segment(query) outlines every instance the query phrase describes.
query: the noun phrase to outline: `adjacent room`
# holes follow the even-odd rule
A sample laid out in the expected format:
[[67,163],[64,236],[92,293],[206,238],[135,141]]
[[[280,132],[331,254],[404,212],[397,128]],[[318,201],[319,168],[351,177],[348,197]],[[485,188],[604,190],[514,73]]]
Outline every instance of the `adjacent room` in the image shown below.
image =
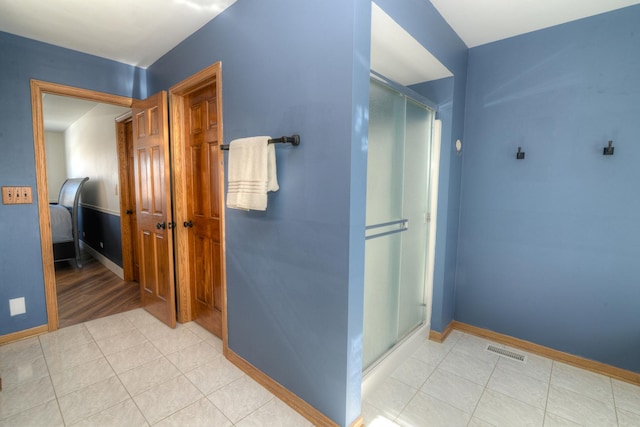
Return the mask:
[[[74,201],[68,206],[50,206],[56,277],[56,293],[59,309],[60,327],[69,326],[139,307],[139,289],[135,280],[124,281],[121,217],[121,203],[118,150],[116,134],[116,120],[122,116],[130,115],[130,109],[76,98],[45,94],[43,98],[43,122],[45,133],[47,187],[50,205],[62,205],[64,197]],[[56,243],[73,240],[71,253],[57,250]],[[66,188],[80,180],[79,184],[68,195]],[[122,209],[131,215],[132,209]],[[124,254],[135,254],[134,250]]]

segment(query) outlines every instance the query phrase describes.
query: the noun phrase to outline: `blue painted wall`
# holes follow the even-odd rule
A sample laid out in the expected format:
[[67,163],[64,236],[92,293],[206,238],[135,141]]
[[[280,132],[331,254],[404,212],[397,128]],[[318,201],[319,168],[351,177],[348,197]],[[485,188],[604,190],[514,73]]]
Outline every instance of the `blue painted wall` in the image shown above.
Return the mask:
[[[2,97],[0,111],[0,186],[31,186],[35,189],[35,167],[32,124],[30,82],[31,78],[126,96],[140,97],[144,95],[144,70],[134,67],[0,32],[0,91]],[[7,334],[47,324],[37,203],[36,199],[32,205],[0,205],[0,335]],[[25,297],[27,314],[10,317],[8,299]]]
[[269,195],[267,212],[226,211],[226,235],[229,348],[338,423],[348,426],[360,413],[365,195],[366,183],[366,147],[369,75],[370,1],[364,0],[333,0],[320,2],[241,0],[148,68],[150,93],[164,89],[215,62],[222,61],[225,142],[252,135],[301,135],[300,147],[277,146],[279,191]]
[[[640,193],[637,188],[640,177],[640,6],[635,6],[471,49],[469,57],[461,222],[458,262],[456,319],[461,321],[640,373],[640,221]],[[614,156],[602,156],[602,150],[610,138],[616,147]],[[527,153],[524,161],[514,159],[518,145]]]
[[[122,256],[122,236],[120,220],[120,216],[98,210],[88,206],[79,206],[79,229],[80,239],[87,245],[119,266],[123,267]],[[99,246],[102,241],[103,247]]]
[[[439,108],[438,118],[443,121],[441,158],[440,163],[435,262],[432,305],[431,329],[441,331],[454,319],[455,301],[455,284],[460,200],[461,158],[455,155],[454,142],[463,137],[467,71],[467,47],[436,10],[431,3],[423,0],[376,0],[377,4],[429,51],[454,74],[453,80],[437,83],[439,89],[435,89],[436,83],[429,85],[417,85],[410,87],[437,103]],[[437,95],[438,99],[434,99],[432,95]]]

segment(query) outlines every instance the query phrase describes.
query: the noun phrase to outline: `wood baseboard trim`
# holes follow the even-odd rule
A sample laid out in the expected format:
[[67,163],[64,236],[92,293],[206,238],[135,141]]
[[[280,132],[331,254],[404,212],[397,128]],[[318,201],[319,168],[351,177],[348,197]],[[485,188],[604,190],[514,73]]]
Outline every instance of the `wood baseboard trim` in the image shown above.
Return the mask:
[[362,416],[360,416],[350,424],[350,427],[365,427],[364,422],[364,420]]
[[454,321],[452,321],[446,326],[442,332],[438,332],[433,330],[430,330],[429,335],[429,339],[436,342],[441,343],[445,341],[445,340],[448,336],[454,329]]
[[34,336],[40,335],[49,332],[49,328],[48,325],[42,325],[40,326],[0,336],[0,345],[5,344]]
[[611,377],[631,384],[640,385],[640,374],[588,359],[570,354],[534,343],[492,331],[456,321],[452,321],[453,328],[467,333],[491,340],[495,342],[513,347],[519,348],[528,352],[545,357],[593,372]]
[[[226,348],[224,354],[228,360],[276,396],[316,426],[338,427],[338,424],[299,397],[277,382],[230,349]],[[364,424],[351,424],[355,427],[361,426]]]

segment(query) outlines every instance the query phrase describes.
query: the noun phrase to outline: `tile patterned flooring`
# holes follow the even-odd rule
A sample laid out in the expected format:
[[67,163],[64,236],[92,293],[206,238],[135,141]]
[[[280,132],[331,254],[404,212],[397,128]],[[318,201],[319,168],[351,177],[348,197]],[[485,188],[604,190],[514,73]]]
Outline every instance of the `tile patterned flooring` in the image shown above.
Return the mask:
[[[501,426],[509,427],[530,426],[559,427],[591,426],[598,427],[640,427],[640,387],[518,350],[511,349],[527,356],[526,364],[487,352],[485,348],[489,341],[454,330],[442,345],[428,340],[388,379],[363,402],[362,411],[367,427],[415,426],[478,427]],[[508,348],[494,343],[497,347]]]
[[[0,395],[0,426],[7,426],[251,426],[311,426],[306,420],[224,358],[221,341],[194,323],[180,325],[173,331],[140,309],[62,329],[56,332],[0,346],[0,370],[4,388]],[[532,355],[525,365],[484,351],[487,341],[455,330],[443,344],[427,341],[361,405],[366,427],[409,426],[510,426],[620,426],[640,426],[640,387]]]
[[0,346],[0,371],[4,388],[0,394],[0,427],[48,426],[163,426],[237,426],[241,427],[274,426],[312,426],[309,422],[229,362],[222,354],[222,341],[193,322],[170,329],[141,309],[131,311],[61,329],[55,332]]

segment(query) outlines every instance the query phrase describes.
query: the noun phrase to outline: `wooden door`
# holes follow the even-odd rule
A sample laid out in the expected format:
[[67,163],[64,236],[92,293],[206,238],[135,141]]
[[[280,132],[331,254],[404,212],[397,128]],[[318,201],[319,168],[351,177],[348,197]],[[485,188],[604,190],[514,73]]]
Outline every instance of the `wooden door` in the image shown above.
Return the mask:
[[184,170],[186,181],[187,205],[187,216],[186,223],[181,225],[189,227],[188,246],[189,277],[191,285],[192,316],[195,321],[217,336],[222,337],[224,303],[223,298],[223,278],[221,266],[222,256],[222,222],[221,218],[222,200],[220,183],[222,179],[219,122],[219,100],[217,94],[216,79],[183,96],[184,124]]
[[[127,181],[127,197],[129,200],[129,208],[125,211],[129,218],[130,226],[130,230],[136,230],[137,224],[137,218],[135,206],[135,182],[134,178],[135,174],[134,164],[133,131],[133,121],[131,120],[125,123],[125,140],[127,156],[127,167],[129,179]],[[131,239],[132,278],[133,281],[139,282],[139,258],[138,239]]]
[[168,109],[166,92],[161,92],[141,101],[132,102],[134,161],[137,227],[137,236],[139,253],[141,302],[144,308],[170,327],[175,327],[176,319],[173,250],[173,225],[171,211],[169,148],[168,142]]
[[135,180],[133,136],[133,122],[130,116],[129,118],[117,124],[119,152],[120,173],[122,214],[123,222],[122,231],[124,280],[133,281],[139,282],[139,272],[137,226],[135,184]]

